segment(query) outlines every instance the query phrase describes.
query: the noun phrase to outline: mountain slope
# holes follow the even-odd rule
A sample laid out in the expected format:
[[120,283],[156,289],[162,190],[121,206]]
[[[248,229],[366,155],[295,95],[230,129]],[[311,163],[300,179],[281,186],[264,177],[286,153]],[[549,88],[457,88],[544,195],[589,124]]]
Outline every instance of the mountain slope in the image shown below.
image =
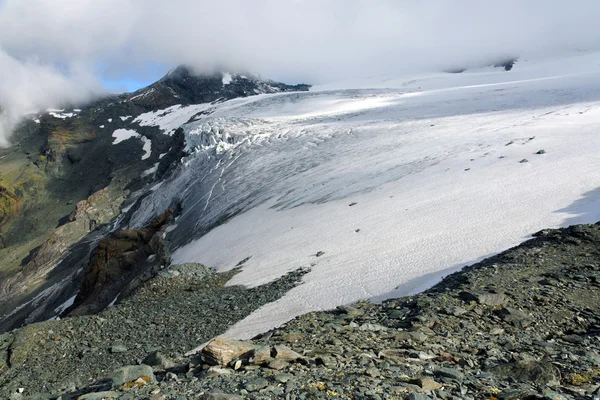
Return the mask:
[[[117,226],[107,225],[118,216],[121,205],[126,198],[154,178],[152,171],[157,169],[162,176],[183,154],[183,137],[162,125],[154,125],[148,115],[164,116],[173,112],[176,128],[198,112],[226,100],[241,96],[309,89],[307,85],[292,86],[257,78],[231,74],[195,75],[186,67],[180,66],[156,83],[133,94],[110,96],[76,108],[53,110],[31,116],[13,136],[14,146],[0,151],[0,279],[0,314],[12,321],[0,319],[0,331],[29,322],[53,316],[53,307],[71,298],[77,290],[76,284],[63,291],[63,286],[74,278],[73,274],[84,266],[95,243]],[[60,281],[64,283],[58,287],[53,285]],[[20,310],[16,315],[11,313],[16,309]]]

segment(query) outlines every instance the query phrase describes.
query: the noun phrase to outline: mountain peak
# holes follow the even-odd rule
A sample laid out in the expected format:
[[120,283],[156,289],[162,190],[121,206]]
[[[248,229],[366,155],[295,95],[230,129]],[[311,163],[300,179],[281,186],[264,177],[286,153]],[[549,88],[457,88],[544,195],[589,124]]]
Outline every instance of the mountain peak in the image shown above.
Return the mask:
[[187,65],[180,65],[156,82],[131,94],[127,99],[140,106],[167,107],[177,104],[195,104],[226,100],[239,97],[245,97],[258,94],[309,90],[310,86],[305,84],[291,85],[269,80],[265,80],[250,74],[242,74],[226,72],[198,73],[191,67]]

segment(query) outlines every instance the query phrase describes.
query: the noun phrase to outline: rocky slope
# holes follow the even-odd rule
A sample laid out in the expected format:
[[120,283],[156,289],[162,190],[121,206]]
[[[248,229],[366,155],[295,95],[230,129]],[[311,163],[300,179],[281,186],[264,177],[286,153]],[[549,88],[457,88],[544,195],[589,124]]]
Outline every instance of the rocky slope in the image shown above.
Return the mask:
[[67,108],[30,116],[13,136],[13,147],[0,150],[0,332],[32,322],[56,316],[55,310],[72,301],[90,256],[100,240],[119,228],[118,224],[126,199],[132,207],[138,189],[164,176],[184,154],[182,134],[147,121],[142,115],[168,113],[191,104],[213,103],[252,95],[285,91],[308,90],[308,85],[288,85],[255,77],[224,73],[197,75],[185,66],[180,66],[155,83],[135,93],[106,97],[76,108]]
[[316,312],[301,316],[283,326],[244,343],[220,338],[188,357],[183,354],[211,338],[248,311],[292,286],[298,274],[255,290],[220,286],[227,276],[219,276],[199,266],[183,265],[162,271],[131,298],[95,317],[78,317],[32,325],[0,337],[4,354],[0,393],[6,398],[117,399],[240,399],[314,399],[318,398],[391,399],[584,399],[600,398],[600,223],[539,232],[534,239],[449,276],[424,293],[374,304],[366,301],[325,312]]

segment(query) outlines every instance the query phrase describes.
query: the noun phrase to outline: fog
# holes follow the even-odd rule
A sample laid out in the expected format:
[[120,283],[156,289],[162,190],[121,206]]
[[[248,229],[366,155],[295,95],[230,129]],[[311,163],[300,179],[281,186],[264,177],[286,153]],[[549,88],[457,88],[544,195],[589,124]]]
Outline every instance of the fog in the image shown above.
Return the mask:
[[441,70],[473,66],[507,57],[527,55],[547,55],[600,48],[600,30],[595,28],[600,16],[600,3],[596,0],[505,0],[496,2],[475,0],[210,0],[0,0],[0,106],[3,110],[0,120],[0,145],[5,144],[19,117],[29,111],[59,106],[64,103],[80,102],[102,91],[101,79],[119,80],[126,76],[142,76],[149,62],[173,67],[184,62],[202,71],[218,69],[251,71],[273,79],[289,82],[321,83],[332,80],[379,75],[398,75],[410,72]]

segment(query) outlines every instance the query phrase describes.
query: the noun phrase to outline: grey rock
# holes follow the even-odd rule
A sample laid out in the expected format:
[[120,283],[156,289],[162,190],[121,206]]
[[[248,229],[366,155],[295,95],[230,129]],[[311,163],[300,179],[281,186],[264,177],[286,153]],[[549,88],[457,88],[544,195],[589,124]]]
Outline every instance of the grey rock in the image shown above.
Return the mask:
[[122,392],[110,391],[105,391],[101,392],[98,392],[85,394],[78,397],[77,399],[80,400],[96,400],[115,399],[119,398],[123,393]]
[[289,366],[289,363],[283,360],[279,359],[276,359],[271,361],[267,364],[270,369],[276,370],[280,370],[285,368]]
[[364,323],[366,324],[362,324],[359,328],[359,330],[363,331],[367,331],[378,332],[387,330],[388,328],[384,326],[378,324],[368,323]]
[[154,367],[158,367],[160,369],[166,369],[171,368],[176,364],[172,361],[162,353],[158,351],[153,351],[143,360],[143,364],[149,365]]
[[123,353],[128,351],[128,349],[126,346],[122,345],[114,345],[110,348],[110,352],[113,354]]
[[282,360],[288,362],[293,362],[303,357],[298,353],[283,345],[277,345],[273,347],[272,354],[275,359]]
[[423,393],[411,393],[405,398],[408,400],[431,400],[431,397]]
[[489,293],[491,292],[483,293],[475,293],[466,291],[462,291],[459,295],[463,300],[468,301],[475,301],[480,304],[488,306],[506,306],[509,301],[509,297],[504,294],[500,293]]
[[529,315],[519,310],[508,307],[496,311],[496,314],[506,322],[511,324],[516,327],[524,328],[532,324],[533,321]]
[[262,378],[258,378],[248,382],[244,385],[245,389],[251,392],[257,391],[261,389],[265,388],[268,386],[268,382],[266,379]]
[[285,383],[289,381],[295,377],[291,374],[286,373],[282,373],[275,376],[275,378],[276,382]]
[[152,383],[156,383],[156,379],[154,375],[153,371],[151,367],[147,365],[132,365],[128,366],[125,366],[115,371],[112,376],[112,382],[113,386],[118,386],[130,382],[134,381],[141,377],[148,377]]
[[338,306],[337,309],[338,310],[344,314],[346,314],[352,317],[358,317],[364,315],[364,311],[351,306],[343,305],[342,306]]
[[456,369],[445,367],[440,367],[436,369],[435,368],[434,372],[434,376],[441,377],[449,378],[451,379],[460,380],[464,379],[464,373]]
[[520,361],[520,362],[505,364],[494,367],[489,371],[498,377],[506,379],[512,379],[519,382],[527,383],[531,383],[543,385],[555,385],[558,381],[560,376],[556,368],[549,361]]
[[424,342],[428,337],[423,332],[419,331],[401,331],[395,335],[397,341],[408,341],[410,340],[415,342],[420,343]]
[[235,395],[218,392],[211,392],[209,393],[205,393],[202,398],[204,400],[242,400],[242,397],[238,395]]
[[577,335],[566,335],[561,338],[561,339],[567,342],[574,344],[581,344],[585,341],[584,337]]
[[542,397],[546,400],[571,400],[574,398],[571,396],[567,395],[548,390],[545,390],[543,393],[544,397]]

